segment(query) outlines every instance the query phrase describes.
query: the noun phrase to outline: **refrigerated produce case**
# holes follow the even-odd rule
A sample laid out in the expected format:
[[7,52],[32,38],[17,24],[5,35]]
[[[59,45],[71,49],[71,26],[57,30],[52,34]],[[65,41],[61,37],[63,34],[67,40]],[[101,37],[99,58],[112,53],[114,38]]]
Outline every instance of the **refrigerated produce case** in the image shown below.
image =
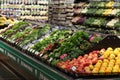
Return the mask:
[[[12,45],[15,45],[13,44],[12,44],[1,38],[0,39],[0,52],[5,55],[9,57],[13,60],[18,64],[22,66],[31,73],[39,79],[48,80],[58,80],[58,79],[62,80],[60,79],[65,80],[69,80],[67,79],[71,80],[88,79],[100,79],[98,80],[113,78],[112,79],[118,80],[120,79],[119,74],[101,75],[82,75],[78,77],[72,74],[67,73],[63,70],[61,70],[50,65],[40,61],[41,60],[39,60],[34,56],[30,56],[29,53],[31,52],[26,52],[22,49],[19,49]],[[94,47],[89,49],[85,52],[89,52],[94,50],[98,50],[102,48],[106,48],[110,47],[115,48],[120,46],[120,39],[118,37],[114,36],[108,36],[102,40],[99,44],[96,44],[96,46],[92,46]],[[109,78],[108,77],[109,75]]]
[[[21,66],[39,80],[74,80],[89,79],[87,80],[94,79],[102,80],[105,79],[112,79],[119,80],[120,78],[119,72],[109,72],[108,74],[104,72],[105,73],[95,73],[95,75],[92,71],[89,73],[85,73],[85,70],[83,69],[84,72],[79,71],[79,72],[74,71],[78,68],[74,65],[79,65],[77,64],[73,64],[71,68],[67,69],[66,70],[66,66],[61,66],[60,64],[68,61],[68,64],[71,60],[71,63],[79,57],[83,57],[87,54],[91,53],[96,50],[99,51],[104,48],[104,49],[111,48],[115,49],[120,47],[120,39],[118,35],[111,35],[107,33],[107,35],[104,31],[103,33],[100,28],[107,27],[100,24],[100,27],[98,24],[89,22],[90,21],[97,22],[101,22],[95,17],[101,17],[100,15],[93,14],[95,10],[96,7],[90,6],[85,5],[83,8],[87,8],[89,9],[87,13],[80,14],[78,10],[74,13],[74,17],[77,16],[80,18],[85,18],[82,16],[92,17],[86,19],[85,23],[90,23],[88,24],[80,24],[83,22],[77,23],[81,25],[76,25],[76,23],[73,23],[72,27],[65,27],[66,25],[59,26],[55,23],[58,26],[50,25],[45,21],[37,20],[32,20],[24,19],[24,21],[20,21],[20,23],[11,26],[11,27],[0,33],[0,51],[2,54],[7,56],[17,64]],[[112,15],[108,16],[102,16],[100,19],[103,23],[104,22],[103,18],[105,17],[110,18],[117,17]],[[92,4],[92,0],[90,3],[87,0],[84,4]],[[81,8],[80,3],[78,8],[78,6],[77,5],[77,9]],[[101,54],[98,55],[99,60],[101,55]],[[54,5],[54,10],[57,10]],[[56,5],[58,6],[58,3],[53,4]],[[67,7],[72,10],[71,7]],[[71,16],[70,14],[70,19],[68,20],[71,20]],[[108,32],[111,29],[107,29]],[[84,0],[81,2],[83,3],[85,1]],[[119,28],[117,31],[118,31],[119,34]],[[98,10],[99,8],[97,4]],[[84,21],[83,19],[80,20]],[[96,64],[92,65],[95,66]],[[116,25],[119,26],[119,25],[120,24]],[[88,64],[86,66],[90,63],[86,63]]]

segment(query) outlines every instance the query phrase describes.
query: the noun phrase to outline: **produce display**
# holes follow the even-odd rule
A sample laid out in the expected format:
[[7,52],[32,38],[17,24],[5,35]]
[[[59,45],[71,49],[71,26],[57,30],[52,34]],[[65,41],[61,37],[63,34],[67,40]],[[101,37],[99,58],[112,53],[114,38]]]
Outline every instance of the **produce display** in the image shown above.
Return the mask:
[[67,73],[73,72],[73,73],[78,75],[76,76],[81,76],[83,74],[91,75],[104,74],[110,74],[112,73],[119,74],[120,70],[120,49],[119,47],[114,49],[110,47],[106,49],[104,49],[104,48],[100,50],[95,50],[91,52],[88,54],[86,54],[82,56],[79,56],[76,58],[71,59],[73,60],[69,59],[70,60],[60,62],[56,64],[56,66],[63,70],[69,72]]
[[10,37],[10,36],[18,31],[20,30],[18,29],[23,29],[21,28],[28,25],[28,23],[24,22],[20,22],[22,21],[19,22],[14,25],[13,26],[13,27],[7,30],[3,33],[0,35],[3,35],[5,37]]
[[106,24],[107,20],[104,18],[96,18],[90,17],[87,19],[86,20],[84,24],[91,25],[93,25],[97,27],[97,26],[101,26],[105,24]]
[[[92,1],[89,5],[89,7],[93,7],[104,8],[105,7],[106,8],[119,7],[120,6],[118,2],[110,1]],[[116,6],[115,7],[115,5],[116,5]]]
[[[112,31],[112,34],[117,34],[115,33],[119,34],[119,31],[118,31],[120,27],[118,23],[116,23],[120,21],[119,18],[120,10],[119,8],[114,6],[114,5],[118,3],[114,1],[91,1],[89,2],[81,2],[79,3],[75,5],[74,10],[74,16],[72,20],[70,21],[74,24],[72,25],[77,25],[86,26],[88,28],[96,28],[96,30],[100,29],[103,31],[99,31],[103,33],[104,32],[108,30],[111,30],[110,32],[108,31],[108,34],[111,34]],[[81,3],[81,5],[78,6],[78,4],[79,4]],[[91,29],[89,29],[91,30],[93,30]]]
[[[87,32],[79,31],[74,32],[71,30],[63,29],[59,30],[59,29],[51,31],[50,29],[51,29],[50,25],[46,25],[42,27],[38,25],[34,25],[34,26],[27,22],[25,22],[21,21],[14,25],[12,28],[1,34],[3,38],[4,38],[9,41],[9,42],[14,43],[18,46],[22,48],[28,49],[28,48],[24,48],[29,45],[29,48],[34,51],[35,51],[35,55],[39,58],[45,61],[46,61],[52,65],[54,65],[58,62],[62,61],[66,61],[66,60],[78,57],[80,55],[86,54],[83,52],[85,51],[94,45],[94,44],[99,42],[102,38],[102,36],[98,34],[88,34]],[[48,32],[49,34],[46,37],[46,35]],[[17,34],[14,34],[15,33]]]
[[52,65],[55,65],[56,62],[62,61],[76,57],[80,55],[83,55],[84,53],[83,51],[87,50],[89,48],[95,43],[96,43],[100,40],[102,39],[100,35],[93,35],[89,40],[89,37],[87,33],[82,31],[78,31],[73,34],[72,32],[67,30],[64,30],[60,31],[58,30],[53,32],[46,38],[45,38],[41,41],[35,44],[33,48],[35,50],[40,52],[37,54],[38,56],[43,58],[44,60],[48,60],[49,63],[50,61]]
[[[44,35],[48,32],[49,32],[50,28],[50,26],[48,25],[43,26],[43,27],[36,25],[32,25],[32,26],[26,22],[20,22],[16,24],[12,27],[12,28],[3,33],[2,32],[2,36],[6,38],[8,40],[13,43],[16,43],[21,46],[25,46],[26,45],[30,42],[38,39]],[[14,34],[15,33],[17,34]]]
[[[107,42],[104,43],[103,41],[106,41],[106,33],[109,34],[115,34],[119,33],[120,35],[120,18],[119,20],[120,12],[120,5],[117,3],[113,1],[91,1],[89,2],[81,2],[75,5],[75,9],[74,10],[70,7],[74,7],[69,5],[68,9],[67,18],[72,17],[69,19],[73,24],[74,25],[68,28],[59,26],[58,25],[61,25],[58,23],[57,26],[49,24],[45,22],[47,21],[39,20],[38,17],[36,21],[32,21],[35,19],[29,20],[25,19],[24,21],[18,21],[14,22],[14,20],[4,17],[0,17],[0,27],[4,25],[5,24],[11,24],[9,27],[2,30],[0,30],[0,38],[6,43],[21,51],[21,53],[28,55],[30,59],[34,58],[37,62],[38,60],[37,66],[38,68],[39,64],[39,60],[41,62],[40,65],[45,65],[49,66],[52,71],[53,67],[57,73],[57,70],[61,71],[65,73],[69,76],[75,78],[79,78],[83,76],[95,76],[104,75],[102,76],[109,75],[119,75],[120,71],[120,46],[116,47],[111,45],[106,48],[106,46],[101,48],[99,44],[105,45],[109,45],[108,40],[111,40],[111,37],[107,37]],[[66,6],[62,4],[66,1],[60,1],[61,5],[63,5],[62,7],[58,5],[59,1],[55,1],[53,8],[51,10],[55,15],[50,16],[54,18],[55,22],[50,19],[52,24],[53,23],[55,24],[59,21],[64,24],[65,22],[66,17],[64,13],[66,13],[67,12],[62,13],[63,7],[67,7]],[[38,75],[37,73],[41,73],[43,72],[38,72],[37,67],[36,69],[32,71],[34,72]],[[23,62],[16,58],[17,62],[21,62],[21,63],[25,64],[27,62],[23,61]],[[117,42],[116,40],[116,36],[112,36],[114,41]],[[56,6],[59,7],[58,12],[55,13],[56,9],[57,9]],[[31,66],[35,66],[33,65],[32,64],[29,68],[33,68]],[[73,16],[72,11],[74,11],[74,15]],[[38,1],[37,4],[41,4]],[[100,48],[99,47],[102,49],[97,49],[95,48]],[[68,14],[70,12],[72,14]],[[61,13],[61,14],[57,14],[57,13]],[[5,54],[9,54],[11,53],[7,53]],[[23,67],[26,67],[27,63],[26,65]],[[36,5],[35,10],[37,7]],[[47,4],[46,7],[48,6]],[[73,18],[72,20],[70,19]],[[29,63],[29,58],[28,61]]]

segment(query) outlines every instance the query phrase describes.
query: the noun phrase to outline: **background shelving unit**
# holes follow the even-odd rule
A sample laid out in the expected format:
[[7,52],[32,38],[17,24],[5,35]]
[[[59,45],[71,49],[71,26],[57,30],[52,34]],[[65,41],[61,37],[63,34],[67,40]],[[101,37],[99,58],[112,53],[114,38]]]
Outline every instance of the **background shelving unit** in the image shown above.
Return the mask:
[[[115,3],[113,0],[113,5],[108,6],[106,5],[109,5],[109,1],[96,1],[90,0],[90,3],[88,0],[87,2],[85,1],[78,3],[75,4],[74,9],[74,17],[72,21],[74,25],[78,25],[76,27],[79,29],[85,29],[85,28],[89,30],[87,31],[94,31],[106,34],[115,34],[119,35],[119,32],[120,26],[118,26],[119,20],[120,22],[119,18],[119,14],[120,10],[119,7],[119,3],[115,1]],[[77,0],[74,2],[78,2]]]
[[25,19],[40,20],[48,20],[48,0],[2,0],[1,3],[1,8],[2,14],[7,16],[10,17],[17,17],[18,19],[22,18],[20,19]]
[[62,26],[70,26],[71,24],[71,22],[70,22],[72,18],[73,15],[72,11],[73,13],[74,0],[50,0],[49,5],[49,23],[52,24]]

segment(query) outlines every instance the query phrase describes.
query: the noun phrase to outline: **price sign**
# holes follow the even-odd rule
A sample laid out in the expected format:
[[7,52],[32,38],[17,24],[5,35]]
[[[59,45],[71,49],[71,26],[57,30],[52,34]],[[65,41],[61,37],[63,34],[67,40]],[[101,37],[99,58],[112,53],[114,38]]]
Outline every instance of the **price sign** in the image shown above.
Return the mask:
[[70,4],[74,3],[74,0],[66,0],[66,3]]

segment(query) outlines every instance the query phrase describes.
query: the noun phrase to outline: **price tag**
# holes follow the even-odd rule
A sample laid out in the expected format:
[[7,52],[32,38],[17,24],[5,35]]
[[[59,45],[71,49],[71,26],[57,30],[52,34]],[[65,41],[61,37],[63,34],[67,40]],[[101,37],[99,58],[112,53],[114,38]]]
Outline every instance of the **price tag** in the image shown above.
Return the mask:
[[48,61],[49,62],[51,62],[53,60],[52,56]]
[[34,53],[36,51],[32,49],[32,53]]
[[36,55],[38,55],[40,53],[36,51],[35,54]]
[[29,51],[32,52],[32,49],[30,47]]
[[26,49],[29,51],[30,51],[30,48]]
[[120,36],[117,37],[120,38]]
[[77,69],[74,65],[72,68],[73,72],[74,71]]
[[42,52],[39,56],[41,56],[39,57],[43,56]]
[[66,3],[70,4],[75,2],[73,1],[75,0],[66,0]]

